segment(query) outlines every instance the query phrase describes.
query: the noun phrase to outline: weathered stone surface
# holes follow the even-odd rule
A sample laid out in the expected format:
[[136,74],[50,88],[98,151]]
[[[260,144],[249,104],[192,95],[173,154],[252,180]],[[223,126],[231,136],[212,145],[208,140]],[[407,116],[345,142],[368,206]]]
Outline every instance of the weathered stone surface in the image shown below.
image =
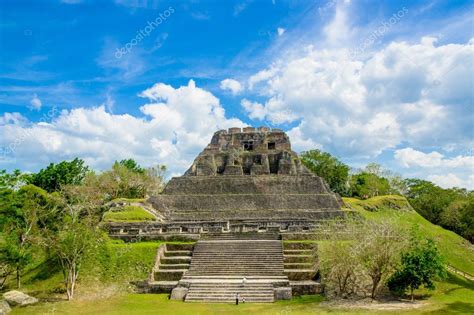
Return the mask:
[[247,127],[242,130],[239,128],[230,128],[228,131],[222,130],[215,133],[210,143],[196,159],[193,164],[186,173],[187,176],[236,175],[246,174],[248,175],[285,174],[289,175],[304,174],[310,173],[300,162],[296,153],[291,150],[291,145],[288,136],[282,131],[278,129],[258,128]]
[[320,294],[324,292],[324,287],[321,283],[314,281],[290,281],[290,285],[292,289],[292,296],[309,295]]
[[0,300],[0,315],[5,315],[11,312],[11,308],[7,301],[3,300]]
[[185,298],[188,292],[188,288],[184,287],[177,287],[172,290],[170,298],[171,300],[175,300],[184,301]]
[[276,287],[278,288],[274,288],[274,299],[277,300],[290,300],[292,297],[292,288],[290,287]]
[[38,301],[39,300],[26,294],[22,292],[14,290],[7,292],[3,294],[4,299],[7,301],[10,306],[23,306],[37,303]]

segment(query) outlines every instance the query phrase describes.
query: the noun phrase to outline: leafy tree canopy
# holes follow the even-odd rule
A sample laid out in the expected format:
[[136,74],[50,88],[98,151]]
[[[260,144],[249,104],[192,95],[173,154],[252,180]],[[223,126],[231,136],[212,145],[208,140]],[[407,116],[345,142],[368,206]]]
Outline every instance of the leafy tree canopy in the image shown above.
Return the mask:
[[46,168],[41,170],[32,176],[31,183],[44,189],[49,192],[58,191],[62,185],[76,185],[81,184],[89,169],[85,164],[83,160],[77,158],[71,161],[63,161],[57,164],[52,163]]
[[408,290],[413,301],[414,297],[414,291],[422,286],[431,289],[435,288],[434,280],[445,275],[445,270],[443,261],[434,241],[429,238],[427,239],[420,234],[414,231],[411,238],[409,249],[402,254],[400,267],[392,276],[388,282],[389,289],[399,294],[403,294]]
[[[117,163],[119,164],[125,167],[129,170],[140,174],[145,174],[146,170],[146,169],[141,167],[135,160],[131,159],[124,159]],[[116,163],[118,162],[114,162]]]
[[342,195],[347,195],[348,189],[349,167],[335,157],[328,153],[316,149],[302,153],[301,158],[302,162],[310,171],[326,180],[332,190]]

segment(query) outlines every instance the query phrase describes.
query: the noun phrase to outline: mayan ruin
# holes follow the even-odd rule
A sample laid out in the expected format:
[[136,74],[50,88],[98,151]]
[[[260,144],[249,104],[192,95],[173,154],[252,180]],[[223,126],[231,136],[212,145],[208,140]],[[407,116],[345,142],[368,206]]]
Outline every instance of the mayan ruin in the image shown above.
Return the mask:
[[[282,239],[297,239],[313,232],[319,222],[332,218],[343,218],[342,199],[332,192],[324,180],[313,174],[301,164],[297,154],[291,148],[290,138],[281,130],[263,127],[257,128],[218,130],[183,176],[172,178],[165,187],[162,193],[149,199],[157,218],[155,222],[137,223],[110,223],[110,235],[127,241],[136,240],[187,238],[197,240],[196,245],[164,245],[160,248],[153,271],[143,291],[172,292],[172,298],[188,301],[203,301],[228,302],[233,300],[236,291],[249,302],[272,302],[279,299],[290,299],[292,295],[321,293],[322,287],[315,279],[318,270],[317,249],[314,244],[295,243],[283,246]],[[243,290],[239,284],[245,276],[249,284]],[[216,285],[220,289],[215,293]]]

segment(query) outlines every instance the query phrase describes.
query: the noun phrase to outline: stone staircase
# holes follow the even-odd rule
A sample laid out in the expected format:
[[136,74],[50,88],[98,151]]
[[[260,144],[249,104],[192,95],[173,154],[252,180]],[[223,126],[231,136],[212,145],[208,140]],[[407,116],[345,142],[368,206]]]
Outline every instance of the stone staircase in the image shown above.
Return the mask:
[[186,276],[236,276],[240,277],[259,276],[283,276],[283,250],[281,241],[273,240],[210,240],[206,241],[198,241],[194,249],[190,267]]
[[[189,269],[179,282],[179,287],[177,291],[187,287],[184,301],[189,302],[214,302],[233,303],[238,293],[241,300],[245,299],[246,302],[274,302],[275,298],[281,298],[277,292],[285,291],[287,298],[291,298],[291,291],[288,278],[284,273],[282,241],[272,239],[261,239],[253,240],[241,239],[229,237],[228,239],[210,240],[200,240],[195,245]],[[242,281],[245,276],[246,282]]]
[[185,299],[186,302],[203,302],[203,301],[215,303],[234,303],[238,293],[241,301],[249,302],[268,303],[274,302],[274,289],[272,283],[246,283],[244,287],[241,282],[219,282],[209,282],[191,283]]
[[186,244],[163,244],[158,248],[154,265],[147,281],[138,288],[140,292],[147,293],[159,293],[170,292],[178,283],[178,282],[188,270],[190,265],[192,252],[194,244]]

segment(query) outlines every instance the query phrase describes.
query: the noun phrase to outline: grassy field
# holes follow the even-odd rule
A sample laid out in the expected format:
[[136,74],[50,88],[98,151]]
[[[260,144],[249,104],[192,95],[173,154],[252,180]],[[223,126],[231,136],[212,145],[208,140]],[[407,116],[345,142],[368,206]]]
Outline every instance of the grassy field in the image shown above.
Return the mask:
[[123,221],[130,222],[153,221],[157,218],[142,208],[138,206],[128,206],[124,207],[122,211],[108,211],[104,213],[103,218],[103,222],[119,222]]
[[411,304],[407,302],[409,308],[390,310],[373,309],[375,305],[370,305],[370,309],[361,308],[357,309],[340,306],[326,305],[322,296],[306,296],[295,298],[290,301],[281,301],[270,304],[246,304],[237,306],[232,304],[219,304],[187,303],[168,300],[167,294],[121,294],[105,298],[99,300],[91,298],[69,302],[65,301],[51,302],[28,307],[15,309],[11,314],[121,314],[125,315],[134,314],[188,314],[192,315],[205,314],[270,314],[274,315],[309,314],[431,314],[474,314],[474,285],[454,276],[450,276],[445,282],[437,284],[437,290],[433,292],[422,291],[423,296],[418,296],[419,300],[414,304],[419,308],[411,308]]

